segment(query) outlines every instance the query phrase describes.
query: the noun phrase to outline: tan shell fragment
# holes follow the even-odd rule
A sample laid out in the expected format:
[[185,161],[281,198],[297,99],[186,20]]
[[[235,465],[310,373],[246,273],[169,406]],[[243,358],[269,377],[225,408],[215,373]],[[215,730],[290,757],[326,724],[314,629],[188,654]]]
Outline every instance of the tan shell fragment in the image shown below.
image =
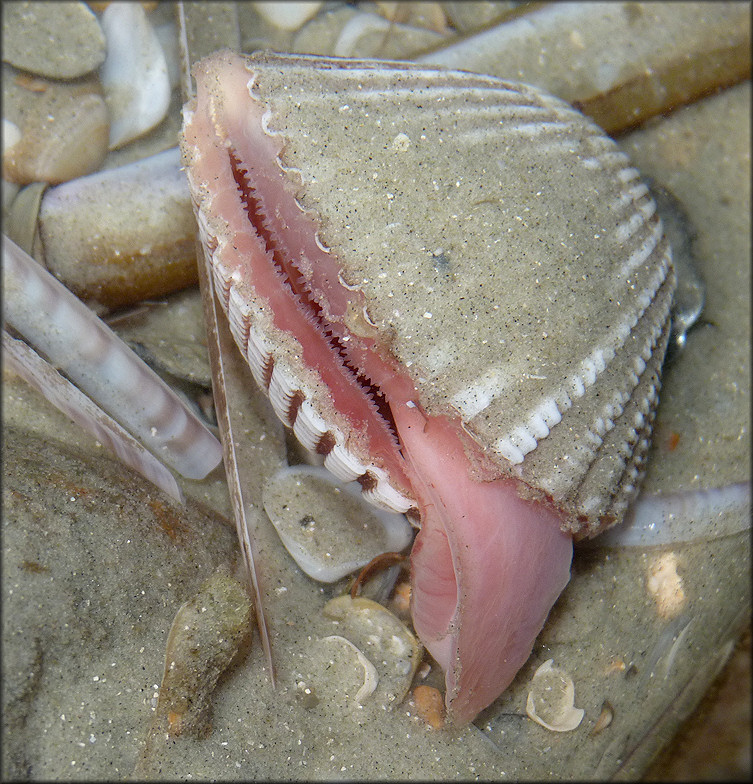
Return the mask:
[[258,54],[247,59],[250,94],[267,107],[264,128],[285,141],[280,166],[298,185],[298,201],[322,221],[317,240],[342,262],[345,285],[364,291],[370,321],[415,382],[428,415],[461,415],[465,428],[505,474],[523,479],[533,494],[550,497],[570,517],[566,525],[578,536],[591,535],[620,519],[639,482],[658,396],[660,368],[669,331],[669,310],[674,284],[671,256],[652,198],[625,156],[601,130],[563,102],[532,87],[483,76],[406,64]]

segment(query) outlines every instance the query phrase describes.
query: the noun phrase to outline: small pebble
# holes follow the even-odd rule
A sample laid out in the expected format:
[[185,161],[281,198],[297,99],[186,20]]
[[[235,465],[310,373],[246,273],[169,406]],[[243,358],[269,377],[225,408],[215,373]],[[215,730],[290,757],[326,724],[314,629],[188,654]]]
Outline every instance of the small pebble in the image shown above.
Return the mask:
[[83,2],[12,2],[3,5],[3,60],[20,69],[56,79],[71,79],[90,73],[100,66],[105,57],[105,37],[95,15]]
[[379,679],[373,696],[375,703],[389,710],[400,704],[407,694],[423,653],[423,648],[415,637],[405,625],[382,605],[362,597],[354,599],[346,595],[330,600],[323,609],[323,615],[336,622],[337,633],[352,642],[376,667]]
[[107,107],[95,81],[89,80],[71,84],[38,80],[31,86],[8,66],[3,66],[3,93],[5,118],[19,130],[12,135],[15,143],[3,149],[3,178],[22,185],[34,182],[60,183],[94,172],[106,157],[109,126]]
[[333,582],[364,566],[381,553],[402,551],[411,542],[412,529],[404,516],[378,510],[363,499],[358,482],[344,483],[336,480],[330,472],[321,467],[295,466],[280,470],[266,485],[263,496],[264,508],[288,551],[302,570],[312,578],[324,582]]
[[439,690],[433,687],[425,685],[418,685],[413,692],[413,700],[416,712],[418,716],[434,729],[440,729],[444,726],[445,718],[445,712],[443,696]]
[[289,2],[259,1],[253,3],[256,12],[269,23],[282,30],[293,31],[297,30],[310,19],[317,14],[324,2],[317,0],[303,1],[297,2]]
[[225,570],[219,569],[201,587],[196,595],[178,610],[168,636],[165,658],[165,668],[152,729],[166,730],[169,735],[187,734],[198,737],[207,733],[209,700],[219,678],[238,652],[242,643],[248,638],[251,627],[251,602],[245,587]]
[[107,307],[114,308],[161,296],[196,283],[195,226],[186,180],[180,168],[180,155],[177,147],[126,166],[102,171],[50,189],[41,202],[39,225],[45,249],[45,265],[82,299],[93,300]]

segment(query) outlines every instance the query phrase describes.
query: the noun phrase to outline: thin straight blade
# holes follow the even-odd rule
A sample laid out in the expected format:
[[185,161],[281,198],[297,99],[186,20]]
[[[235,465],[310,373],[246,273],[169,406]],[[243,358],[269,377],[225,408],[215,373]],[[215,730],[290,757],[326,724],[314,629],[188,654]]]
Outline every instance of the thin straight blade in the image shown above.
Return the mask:
[[251,583],[259,632],[273,687],[275,679],[270,637],[262,603],[262,598],[256,564],[254,543],[250,534],[234,445],[235,439],[227,399],[227,385],[223,352],[237,351],[224,318],[218,320],[217,305],[211,273],[201,244],[197,239],[197,254],[200,285],[204,307],[208,347],[213,380],[213,392],[219,431],[223,448],[224,460],[231,502],[242,552]]
[[116,455],[123,463],[139,473],[178,502],[184,504],[184,497],[174,477],[165,465],[154,456],[116,421],[23,341],[14,338],[3,328],[3,362],[40,393],[59,410],[92,435],[101,444]]
[[[224,317],[218,318],[216,300],[209,259],[206,255],[197,234],[197,259],[206,327],[208,349],[213,380],[213,392],[219,432],[221,437],[228,486],[238,537],[251,586],[260,637],[272,684],[275,687],[275,675],[269,631],[263,607],[254,540],[250,533],[234,444],[235,440],[227,398],[227,383],[224,357],[236,349]],[[184,4],[180,2],[177,7],[180,37],[183,97],[187,100],[193,96],[190,66],[195,58],[189,47]]]

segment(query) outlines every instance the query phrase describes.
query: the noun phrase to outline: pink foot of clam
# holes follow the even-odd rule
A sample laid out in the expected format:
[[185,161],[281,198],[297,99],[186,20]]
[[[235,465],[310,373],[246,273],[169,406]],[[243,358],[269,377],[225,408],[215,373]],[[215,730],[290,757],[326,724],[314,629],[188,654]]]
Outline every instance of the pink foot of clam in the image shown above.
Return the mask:
[[412,557],[413,617],[418,635],[446,672],[447,704],[455,722],[468,722],[504,690],[524,663],[553,603],[569,578],[573,536],[590,536],[620,520],[640,481],[656,405],[674,283],[670,254],[652,199],[624,154],[601,131],[566,104],[529,86],[418,65],[265,54],[243,57],[222,51],[196,65],[197,99],[185,108],[183,152],[204,249],[236,343],[281,420],[342,480],[358,480],[370,502],[421,519]]
[[562,517],[542,502],[520,499],[514,479],[473,480],[473,470],[455,428],[444,419],[426,420],[417,408],[406,408],[395,418],[400,437],[415,474],[414,490],[421,501],[421,528],[411,553],[412,581],[412,617],[417,634],[446,673],[446,703],[453,722],[468,723],[504,691],[527,659],[553,604],[569,580],[573,538],[561,530]]

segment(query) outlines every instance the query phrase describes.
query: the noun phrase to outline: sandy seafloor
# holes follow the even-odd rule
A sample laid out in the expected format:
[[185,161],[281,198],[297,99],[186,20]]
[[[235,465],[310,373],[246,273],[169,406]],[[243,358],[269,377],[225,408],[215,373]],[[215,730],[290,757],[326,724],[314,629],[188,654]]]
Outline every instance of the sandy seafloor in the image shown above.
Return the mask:
[[[238,553],[221,471],[201,483],[183,482],[189,501],[183,510],[112,459],[19,380],[4,373],[3,396],[3,778],[116,779],[131,777],[215,779],[490,779],[633,778],[641,773],[725,662],[750,611],[750,543],[746,520],[698,520],[680,541],[653,546],[598,545],[576,549],[572,578],[513,686],[469,727],[460,730],[427,728],[407,702],[396,705],[383,696],[358,706],[353,698],[363,679],[357,659],[334,656],[323,640],[338,628],[320,613],[325,601],[343,592],[345,581],[326,587],[309,579],[295,566],[262,513],[250,512],[259,525],[259,553],[277,671],[277,688],[272,689],[256,633],[210,695],[209,733],[197,738],[150,733],[162,677],[167,636],[176,611],[218,567],[235,563]],[[672,191],[682,204],[697,235],[692,248],[708,288],[703,324],[690,333],[685,351],[668,367],[645,492],[683,494],[750,481],[750,83],[745,83],[653,122],[619,141],[643,172]],[[525,716],[526,697],[535,668],[551,657],[575,684],[575,705],[586,712],[579,728],[555,734]],[[253,498],[284,456],[284,438],[264,402],[254,401],[240,415],[249,433],[244,457],[253,467],[247,481]],[[670,610],[648,588],[650,575],[668,562],[676,577]],[[607,705],[614,715],[606,729],[595,726]],[[195,675],[197,693],[205,687],[200,662]]]

